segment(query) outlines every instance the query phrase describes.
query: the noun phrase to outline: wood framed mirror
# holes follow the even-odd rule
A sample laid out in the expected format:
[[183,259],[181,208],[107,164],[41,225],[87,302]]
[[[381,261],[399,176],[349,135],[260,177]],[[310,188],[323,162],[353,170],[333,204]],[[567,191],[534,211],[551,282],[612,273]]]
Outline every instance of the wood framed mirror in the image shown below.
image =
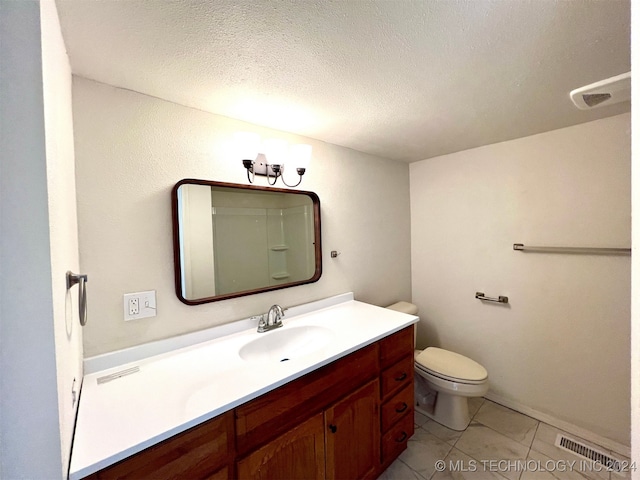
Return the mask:
[[183,179],[172,188],[173,240],[176,295],[184,304],[195,305],[301,285],[317,281],[322,273],[320,207],[319,197],[314,192],[190,179]]

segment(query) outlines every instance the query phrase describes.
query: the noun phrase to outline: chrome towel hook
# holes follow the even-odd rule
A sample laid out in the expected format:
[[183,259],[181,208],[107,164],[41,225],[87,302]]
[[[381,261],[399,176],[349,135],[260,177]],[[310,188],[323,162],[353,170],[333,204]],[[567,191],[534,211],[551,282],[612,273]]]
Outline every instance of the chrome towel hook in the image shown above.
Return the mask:
[[80,274],[75,274],[70,271],[66,271],[66,279],[67,291],[75,284],[79,284],[79,319],[81,326],[85,326],[87,321],[87,308],[86,287],[86,283],[88,280],[88,276]]

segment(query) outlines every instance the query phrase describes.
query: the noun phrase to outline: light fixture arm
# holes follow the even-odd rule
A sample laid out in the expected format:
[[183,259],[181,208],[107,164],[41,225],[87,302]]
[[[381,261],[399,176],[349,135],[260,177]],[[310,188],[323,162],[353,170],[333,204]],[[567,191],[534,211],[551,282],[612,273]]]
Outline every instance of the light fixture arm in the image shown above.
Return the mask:
[[302,176],[303,176],[306,170],[305,168],[296,168],[297,172],[299,176],[299,181],[294,185],[290,185],[285,181],[284,176],[285,175],[281,174],[281,179],[283,183],[287,186],[291,188],[296,187],[300,184],[302,180]]
[[[244,159],[246,160],[242,160],[243,164],[247,171],[247,177],[248,181],[252,184],[253,183],[255,179],[255,175],[253,167],[254,163],[252,160]],[[251,172],[251,176],[249,175]]]
[[[276,184],[278,178],[281,177],[284,183],[284,179],[281,175],[283,168],[281,165],[277,164],[271,165],[267,164],[267,180],[268,184],[272,186]],[[269,168],[270,166],[274,173],[274,177],[273,183],[270,181]]]

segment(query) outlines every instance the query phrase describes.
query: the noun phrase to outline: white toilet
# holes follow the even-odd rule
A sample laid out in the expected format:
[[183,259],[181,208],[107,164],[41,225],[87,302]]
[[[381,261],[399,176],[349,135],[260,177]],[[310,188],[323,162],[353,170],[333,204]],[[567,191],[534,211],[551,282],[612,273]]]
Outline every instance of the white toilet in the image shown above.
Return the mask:
[[[414,369],[416,374],[414,378],[416,394],[416,410],[443,425],[454,430],[465,430],[470,421],[467,397],[481,397],[488,391],[488,374],[485,368],[476,362],[462,355],[436,347],[428,347],[426,350],[414,350]],[[386,308],[410,314],[415,315],[419,312],[416,306],[407,302],[399,302]],[[435,402],[428,399],[432,398],[435,392]]]

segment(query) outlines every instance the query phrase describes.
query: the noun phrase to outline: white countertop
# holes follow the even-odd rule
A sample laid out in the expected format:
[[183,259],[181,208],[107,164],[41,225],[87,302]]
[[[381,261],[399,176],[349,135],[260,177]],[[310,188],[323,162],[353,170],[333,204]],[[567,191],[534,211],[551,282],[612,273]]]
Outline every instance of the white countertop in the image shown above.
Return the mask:
[[[86,375],[84,377],[72,452],[69,479],[77,480],[244,403],[418,321],[418,317],[355,301],[351,294],[335,297],[329,303],[315,302],[315,307],[330,306],[294,316],[287,314],[283,319],[284,327],[265,333],[259,333],[253,328]],[[329,332],[330,340],[322,348],[296,356],[285,362],[243,360],[239,354],[240,348],[255,339],[294,328],[320,325]],[[98,378],[133,367],[139,367],[139,371],[101,384],[96,383]]]

